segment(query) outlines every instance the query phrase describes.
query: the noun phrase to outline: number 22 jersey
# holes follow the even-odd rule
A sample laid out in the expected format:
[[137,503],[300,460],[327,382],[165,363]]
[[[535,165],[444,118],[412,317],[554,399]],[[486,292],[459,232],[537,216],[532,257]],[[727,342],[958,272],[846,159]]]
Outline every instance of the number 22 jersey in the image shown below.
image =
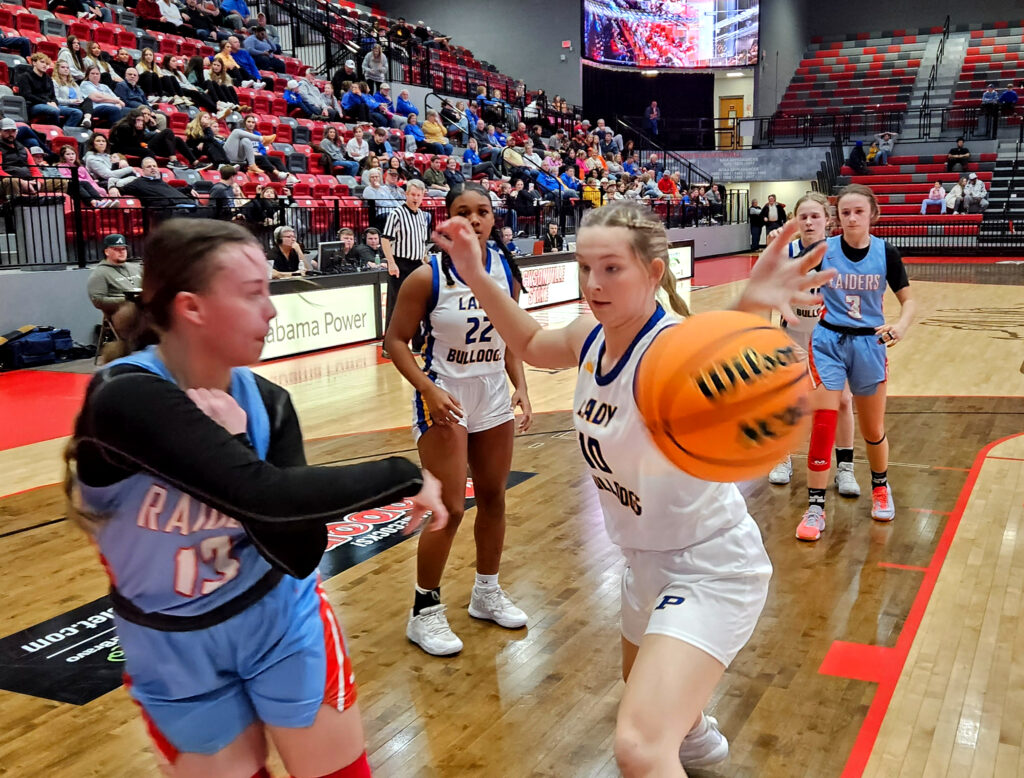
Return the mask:
[[582,349],[574,400],[574,424],[580,449],[598,492],[608,534],[615,545],[630,549],[659,551],[691,547],[740,522],[747,516],[746,503],[735,484],[707,482],[690,476],[671,463],[651,440],[633,397],[635,371],[647,348],[661,332],[676,323],[659,306],[618,362],[605,374],[600,365],[605,351],[604,327],[598,326],[589,335]]

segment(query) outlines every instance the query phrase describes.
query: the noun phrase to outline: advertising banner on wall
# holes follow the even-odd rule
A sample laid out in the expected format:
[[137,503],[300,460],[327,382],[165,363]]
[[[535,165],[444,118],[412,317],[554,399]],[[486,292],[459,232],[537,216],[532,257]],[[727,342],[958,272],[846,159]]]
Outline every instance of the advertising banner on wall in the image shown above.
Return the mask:
[[571,254],[569,259],[549,264],[523,267],[522,271],[524,286],[524,292],[520,299],[520,305],[527,310],[538,307],[577,300],[580,296],[577,265]]
[[373,339],[376,335],[373,290],[371,284],[341,288],[321,289],[272,296],[272,301],[278,314],[271,324],[260,359],[264,360]]

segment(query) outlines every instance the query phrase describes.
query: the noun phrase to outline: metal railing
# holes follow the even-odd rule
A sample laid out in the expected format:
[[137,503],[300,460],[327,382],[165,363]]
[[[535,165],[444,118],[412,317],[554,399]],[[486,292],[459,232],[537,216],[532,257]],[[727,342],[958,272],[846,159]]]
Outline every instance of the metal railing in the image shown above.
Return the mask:
[[842,141],[838,137],[833,139],[812,185],[813,189],[827,196],[832,194],[837,179],[844,163],[844,149]]
[[622,117],[616,117],[615,121],[624,130],[623,137],[633,139],[639,163],[643,167],[652,167],[652,157],[659,154],[666,175],[678,170],[687,187],[704,184],[709,185],[713,183],[713,177],[692,162],[676,152],[667,150],[652,138]]

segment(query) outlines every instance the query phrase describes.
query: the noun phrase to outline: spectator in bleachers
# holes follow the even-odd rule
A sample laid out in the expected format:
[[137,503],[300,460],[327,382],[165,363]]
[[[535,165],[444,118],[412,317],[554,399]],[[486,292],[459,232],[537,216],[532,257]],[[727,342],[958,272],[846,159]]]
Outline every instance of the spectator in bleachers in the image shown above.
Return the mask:
[[360,164],[360,170],[359,181],[364,186],[368,186],[370,182],[370,175],[375,170],[380,172],[381,182],[383,182],[383,170],[381,160],[386,158],[378,157],[372,150],[365,159]]
[[402,49],[406,49],[412,38],[412,33],[405,21],[404,17],[399,17],[392,25],[389,31],[389,37],[393,44]]
[[945,199],[946,208],[948,212],[959,214],[964,213],[964,196],[968,182],[967,176],[961,176],[958,181],[949,191]]
[[128,252],[127,242],[122,234],[109,234],[103,238],[103,248],[104,259],[91,269],[87,285],[87,292],[93,305],[109,318],[126,302],[126,293],[141,289],[143,269],[139,262],[127,262]]
[[110,125],[115,123],[132,110],[105,84],[101,82],[99,69],[94,65],[88,65],[86,71],[86,79],[81,83],[80,88],[81,95],[91,103],[91,114]]
[[857,175],[865,175],[870,173],[862,140],[857,140],[850,152],[847,163]]
[[193,208],[197,205],[198,195],[194,190],[186,191],[175,187],[167,183],[162,179],[156,160],[152,157],[147,157],[142,160],[141,167],[141,174],[119,188],[122,194],[139,199],[145,207],[166,208],[184,207]]
[[533,182],[527,183],[521,178],[512,182],[510,190],[506,196],[507,207],[514,211],[519,218],[529,218],[537,215],[541,197]]
[[454,105],[446,99],[442,99],[442,106],[439,115],[442,126],[445,128],[448,141],[454,143],[456,142],[463,146],[464,130],[468,126],[464,112],[459,106],[464,104],[461,100]]
[[388,184],[381,183],[381,173],[375,170],[370,172],[370,183],[362,192],[363,200],[372,201],[374,208],[374,222],[382,225],[387,212],[401,204],[405,198],[404,194],[397,184],[398,179],[396,171],[387,171]]
[[214,2],[202,2],[198,0],[186,0],[184,12],[189,17],[190,25],[194,28],[196,37],[205,40],[215,41],[222,37],[226,37],[231,33],[221,26],[221,16]]
[[62,145],[57,153],[57,168],[60,172],[60,178],[72,179],[72,170],[78,173],[78,186],[73,186],[71,180],[68,181],[68,192],[72,199],[84,204],[90,208],[105,208],[115,203],[107,199],[105,194],[79,159],[77,146],[69,145]]
[[388,130],[382,127],[378,127],[373,130],[371,137],[367,141],[369,152],[379,157],[388,158],[394,154],[394,150],[388,139]]
[[887,165],[889,156],[893,151],[895,143],[898,137],[898,133],[890,132],[885,132],[874,135],[878,145],[878,155],[876,163],[880,165]]
[[185,37],[194,38],[198,37],[196,29],[191,25],[191,18],[188,14],[183,12],[174,0],[156,0],[161,15],[160,20],[165,26],[168,32]]
[[125,70],[125,78],[114,87],[114,93],[124,104],[126,108],[133,109],[150,106],[147,94],[139,84],[139,72],[134,66]]
[[957,138],[956,145],[947,153],[946,162],[946,168],[947,172],[953,172],[956,167],[959,167],[962,171],[966,171],[971,156],[971,152],[965,145],[964,137]]
[[785,205],[777,202],[775,194],[770,194],[766,204],[762,209],[762,216],[766,232],[766,236],[783,226],[787,218]]
[[229,219],[234,218],[234,210],[236,206],[236,200],[242,197],[241,190],[235,182],[238,172],[238,168],[232,165],[223,165],[218,168],[220,179],[213,185],[209,192],[208,203],[213,209],[212,218],[221,219]]
[[524,148],[526,143],[530,138],[525,122],[519,122],[513,132],[509,135],[508,142],[509,146],[520,150]]
[[357,176],[360,168],[360,161],[347,157],[342,147],[337,128],[329,125],[325,130],[319,148],[328,164],[328,169],[333,173],[340,171],[346,175]]
[[612,180],[617,180],[622,177],[625,173],[621,154],[616,152],[608,157],[606,157],[606,163],[609,176]]
[[262,171],[281,180],[286,180],[288,176],[284,164],[279,158],[268,156],[265,143],[272,144],[276,138],[276,134],[262,136],[259,130],[257,117],[250,113],[243,121],[243,126],[232,131],[225,143],[225,150],[231,164],[245,164],[249,173],[257,173]]
[[407,89],[403,89],[399,94],[398,100],[395,109],[395,113],[408,119],[410,116],[415,115],[418,117],[419,111],[410,100],[410,94]]
[[921,215],[925,215],[929,205],[936,205],[940,206],[940,214],[946,214],[946,199],[947,193],[940,181],[936,180],[934,183],[927,196],[922,202],[920,211]]
[[240,30],[244,27],[251,25],[254,19],[248,6],[244,0],[223,0],[220,4],[220,9],[226,24],[236,30]]
[[267,23],[266,13],[258,12],[256,19],[256,26],[263,27],[267,35],[267,40],[271,43],[272,47],[273,53],[277,54],[281,54],[282,50],[280,42],[280,36],[276,27]]
[[31,56],[32,50],[32,43],[28,38],[20,36],[14,36],[0,35],[0,49],[7,50],[15,50],[26,60]]
[[447,135],[436,110],[428,110],[422,126],[422,130],[425,140],[425,148],[429,153],[451,155],[453,151],[453,146],[447,142]]
[[0,177],[0,189],[6,197],[16,197],[20,195],[33,195],[38,193],[40,188],[38,179],[43,177],[31,153],[26,146],[17,140],[18,129],[14,119],[5,118],[0,121],[0,168],[7,175]]
[[501,231],[501,242],[509,251],[514,256],[522,256],[523,252],[516,245],[514,241],[514,232],[512,227],[504,226]]
[[392,127],[398,129],[403,129],[407,121],[406,117],[396,113],[395,108],[390,96],[390,86],[387,84],[381,84],[377,93],[373,96],[374,100],[377,104],[376,110],[388,119],[389,125],[382,125]]
[[976,213],[980,213],[987,209],[989,203],[987,190],[985,184],[976,174],[972,172],[968,176],[968,183],[964,190],[963,207],[964,212],[969,214]]
[[678,201],[681,197],[680,186],[679,188],[680,176],[679,171],[674,171],[669,175],[663,176],[658,183],[659,190],[670,199]]
[[47,7],[52,13],[62,9],[71,15],[75,16],[87,22],[98,21],[109,22],[113,19],[109,10],[100,6],[93,0],[48,0]]
[[450,190],[454,190],[459,191],[464,187],[466,180],[465,176],[462,172],[462,167],[456,156],[449,156],[444,173],[445,180]]
[[187,104],[191,104],[203,110],[216,113],[218,109],[217,102],[204,91],[195,87],[189,80],[184,70],[185,61],[183,57],[175,55],[166,55],[163,60],[163,74],[173,85],[176,93],[183,97]]
[[491,145],[499,149],[505,148],[507,145],[507,139],[505,135],[499,128],[492,124],[488,124],[486,129],[489,141],[490,141]]
[[58,61],[55,66],[52,78],[53,82],[55,95],[59,106],[71,106],[77,108],[83,112],[83,117],[81,121],[81,126],[87,128],[91,127],[92,102],[87,100],[77,82],[71,76],[67,62]]
[[229,164],[229,159],[224,146],[225,141],[217,133],[215,120],[208,112],[200,111],[189,123],[186,128],[185,142],[199,160],[207,160],[214,165],[221,166]]
[[350,86],[348,91],[342,96],[341,101],[344,113],[344,117],[346,121],[353,121],[370,122],[368,106],[362,96],[360,84],[354,81]]
[[418,123],[416,114],[410,114],[406,125],[404,129],[404,133],[407,137],[411,137],[415,139],[416,147],[413,151],[418,151],[422,150],[426,142],[425,135],[422,128]]
[[140,58],[136,68],[139,74],[139,84],[148,97],[155,98],[157,102],[171,102],[174,95],[173,84],[164,81],[162,71],[156,59],[155,51],[147,47],[141,50]]
[[[345,145],[345,152],[349,159],[354,160],[357,164],[361,163],[363,159],[367,157],[369,153],[369,145],[364,136],[364,129],[360,126],[356,126],[351,137]],[[355,176],[355,173],[350,174]]]
[[61,122],[68,126],[79,126],[84,112],[72,106],[59,106],[56,99],[53,81],[49,74],[53,65],[49,56],[37,51],[30,58],[31,69],[21,75],[17,83],[19,96],[25,99],[30,121],[48,124],[57,124]]
[[321,117],[323,110],[305,101],[299,93],[299,81],[292,79],[287,82],[283,97],[288,106],[290,115],[299,115],[303,118]]
[[166,22],[156,0],[137,0],[134,10],[140,27],[150,30],[168,33],[173,33],[173,26]]
[[546,226],[543,241],[543,253],[562,252],[565,248],[565,243],[564,238],[559,231],[558,224],[553,221],[549,221]]
[[333,86],[336,94],[343,95],[348,89],[348,84],[359,80],[358,72],[356,68],[356,64],[354,60],[349,59],[332,75],[331,80]]
[[84,61],[85,53],[78,38],[74,35],[70,35],[66,39],[67,43],[66,47],[62,47],[58,53],[57,64],[63,62],[67,64],[72,77],[77,81],[81,81],[85,76],[85,65]]
[[315,116],[331,121],[341,121],[341,111],[335,112],[315,83],[315,76],[312,68],[307,68],[302,78],[298,80],[297,88],[298,93],[307,104],[313,107]]
[[374,44],[370,52],[366,54],[362,62],[362,73],[370,88],[369,92],[371,94],[377,91],[381,84],[387,81],[388,66],[388,62],[387,58],[384,54],[380,44]]
[[266,28],[257,25],[252,34],[245,39],[244,48],[252,57],[259,69],[272,71],[282,74],[286,72],[286,66],[284,62],[273,55],[274,47],[268,38]]
[[581,191],[581,181],[576,175],[576,167],[569,164],[559,178],[566,188],[575,195],[579,195]]
[[321,92],[325,105],[329,111],[329,115],[335,117],[333,121],[340,121],[343,111],[341,104],[334,93],[333,86],[329,81],[323,83]]
[[[268,76],[262,76],[258,67],[250,53],[241,47],[240,39],[233,34],[227,40],[230,56],[247,77],[255,83],[262,83],[269,90],[274,90],[275,80]],[[228,0],[228,2],[242,2],[242,0]]]
[[201,85],[219,105],[231,106],[236,109],[240,106],[240,101],[232,80],[223,61],[215,58],[210,64],[206,81]]
[[389,181],[387,175],[389,171],[395,172],[397,176],[399,186],[404,186],[405,183],[415,178],[422,178],[416,168],[404,160],[401,155],[394,155],[382,163],[386,183]]
[[98,68],[101,74],[101,81],[112,89],[124,79],[115,71],[102,51],[100,44],[95,41],[85,44],[87,54],[83,60],[85,67],[94,66]]
[[980,105],[981,112],[986,120],[986,133],[989,137],[994,138],[996,133],[997,119],[999,111],[999,93],[996,89],[994,83],[988,83],[982,95]]
[[111,66],[116,74],[123,78],[128,68],[134,68],[136,64],[129,50],[124,47],[120,47],[115,56],[111,62]]
[[243,219],[252,227],[268,227],[279,223],[286,204],[284,200],[278,197],[276,190],[270,186],[266,186],[257,190],[257,196],[243,206],[241,212]]
[[170,129],[159,130],[151,112],[141,109],[133,109],[110,129],[109,139],[111,151],[131,157],[147,157],[153,154],[170,158],[179,155],[188,161],[188,166],[204,169],[211,165],[204,163],[199,164],[195,155],[182,138],[176,137]]
[[430,158],[430,163],[427,169],[423,172],[422,179],[427,188],[427,196],[432,197],[445,197],[451,188],[445,178],[445,174],[442,168],[442,161],[440,156],[435,155]]
[[485,161],[480,155],[477,141],[475,137],[471,137],[468,142],[467,147],[463,153],[463,161],[468,163],[472,166],[471,175],[473,177],[484,174],[490,179],[498,179],[501,177],[494,163],[489,159]]
[[998,101],[1000,112],[1004,115],[1008,115],[1015,112],[1017,103],[1019,98],[1011,82],[1004,91],[999,96]]
[[98,183],[105,188],[111,197],[116,197],[120,195],[119,188],[136,177],[136,172],[129,164],[123,155],[108,153],[108,141],[106,137],[98,133],[93,133],[86,143],[86,152],[84,159],[87,169]]

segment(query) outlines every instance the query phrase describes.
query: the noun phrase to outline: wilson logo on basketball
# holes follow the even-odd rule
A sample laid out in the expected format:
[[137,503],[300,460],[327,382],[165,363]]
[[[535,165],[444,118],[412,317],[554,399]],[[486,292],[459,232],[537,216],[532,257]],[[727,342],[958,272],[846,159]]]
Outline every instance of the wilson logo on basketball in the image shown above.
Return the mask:
[[806,402],[801,397],[800,402],[785,408],[781,411],[773,413],[767,417],[753,420],[741,420],[738,424],[739,436],[742,443],[746,446],[751,448],[760,446],[786,435],[806,417]]
[[751,384],[781,368],[799,361],[794,348],[790,347],[776,348],[773,353],[762,353],[753,348],[746,348],[734,357],[730,359],[714,363],[709,367],[702,369],[694,378],[697,387],[705,397],[711,400],[718,400],[742,384]]

